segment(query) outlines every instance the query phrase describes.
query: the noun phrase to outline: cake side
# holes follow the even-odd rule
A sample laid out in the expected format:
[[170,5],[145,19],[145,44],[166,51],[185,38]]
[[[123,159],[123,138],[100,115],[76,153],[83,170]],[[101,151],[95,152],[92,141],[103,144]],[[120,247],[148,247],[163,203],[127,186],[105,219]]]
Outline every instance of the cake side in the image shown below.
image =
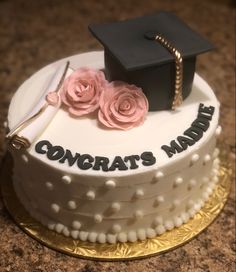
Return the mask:
[[[92,242],[109,243],[141,240],[155,236],[180,225],[185,222],[197,212],[208,198],[217,180],[217,170],[219,163],[217,151],[215,151],[216,137],[220,130],[218,128],[219,104],[213,92],[203,80],[196,75],[192,92],[177,112],[163,112],[149,113],[144,124],[137,128],[123,133],[106,129],[99,127],[93,118],[77,120],[72,120],[60,109],[51,123],[30,149],[13,153],[14,163],[14,172],[13,181],[18,196],[25,207],[34,217],[50,228],[62,233],[67,236],[71,235],[75,239],[88,240]],[[91,167],[86,169],[77,161],[72,164],[71,160],[61,157],[53,161],[48,154],[51,148],[58,145],[75,156],[76,152],[88,154],[93,158],[104,156],[109,159],[108,171],[104,171],[103,166],[94,169],[96,160],[91,163]],[[192,124],[198,117],[200,109],[205,107],[209,111],[208,118],[208,128],[202,132],[202,136],[184,149],[177,140]],[[27,93],[32,86],[39,89],[45,84],[45,75],[55,67],[58,63],[48,66],[27,82],[28,86],[21,88],[17,93],[10,107],[9,116],[9,124],[13,126],[15,116],[14,112],[17,106],[23,101],[22,112],[27,106],[26,101],[21,98],[20,93]],[[101,69],[103,65],[101,53],[88,53],[69,58],[74,69],[80,66],[89,66]],[[119,167],[111,171],[112,163],[117,156],[121,157],[125,163],[126,168],[121,171]],[[179,152],[172,152],[167,148],[174,139],[180,146]],[[124,158],[135,155],[139,157],[134,163],[131,159]]]

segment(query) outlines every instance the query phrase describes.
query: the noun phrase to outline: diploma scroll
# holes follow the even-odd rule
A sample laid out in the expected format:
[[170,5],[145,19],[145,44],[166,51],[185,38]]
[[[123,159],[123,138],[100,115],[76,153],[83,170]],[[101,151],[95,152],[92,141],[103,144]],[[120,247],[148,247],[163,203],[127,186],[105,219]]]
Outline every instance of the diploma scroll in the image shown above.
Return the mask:
[[56,92],[60,98],[59,92],[64,81],[73,71],[69,66],[69,62],[66,63],[60,66],[56,71],[51,80],[49,84],[37,102],[32,108],[16,126],[10,130],[6,137],[9,141],[9,144],[16,149],[29,148],[30,146],[35,140],[46,128],[50,123],[60,107],[61,103],[59,98],[59,102],[55,105],[50,105],[46,100],[47,95],[52,92]]

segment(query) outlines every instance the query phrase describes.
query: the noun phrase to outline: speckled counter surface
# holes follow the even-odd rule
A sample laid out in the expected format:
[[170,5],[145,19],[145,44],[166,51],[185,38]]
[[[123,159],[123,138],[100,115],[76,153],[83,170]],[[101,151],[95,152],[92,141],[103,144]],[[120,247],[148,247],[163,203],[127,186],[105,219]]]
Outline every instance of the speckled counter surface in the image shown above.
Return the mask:
[[[61,58],[78,53],[100,48],[98,42],[87,32],[87,25],[92,22],[119,20],[139,16],[161,10],[173,11],[196,30],[204,35],[216,45],[217,49],[212,53],[201,56],[198,60],[197,71],[214,89],[217,96],[221,103],[221,123],[223,127],[223,138],[229,147],[232,162],[235,162],[234,117],[235,109],[234,100],[235,78],[234,70],[235,60],[234,52],[235,48],[235,10],[231,1],[192,0],[188,1],[133,0],[105,1],[88,0],[84,1],[68,0],[46,0],[32,1],[22,0],[14,1],[0,0],[0,160],[1,162],[5,151],[3,123],[6,119],[8,106],[11,98],[18,86],[33,73],[46,64]],[[121,262],[96,262],[74,258],[46,248],[26,235],[14,224],[3,205],[0,194],[0,272],[6,271],[19,272],[68,272],[92,272],[107,271],[111,272],[126,271],[130,272],[187,271],[205,272],[210,271],[219,272],[235,271],[235,253],[236,249],[235,236],[235,186],[232,186],[230,196],[224,210],[213,224],[195,239],[184,246],[165,254],[141,260]]]

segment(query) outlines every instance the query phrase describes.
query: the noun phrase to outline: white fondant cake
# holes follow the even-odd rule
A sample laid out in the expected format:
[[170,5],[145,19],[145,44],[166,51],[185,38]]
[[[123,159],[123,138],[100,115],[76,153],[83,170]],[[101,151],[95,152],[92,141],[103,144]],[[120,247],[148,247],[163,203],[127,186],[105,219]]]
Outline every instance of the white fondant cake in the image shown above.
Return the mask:
[[[93,116],[88,117],[72,118],[63,109],[59,109],[51,122],[27,150],[11,150],[14,161],[13,178],[14,185],[17,195],[27,211],[36,219],[49,228],[72,238],[101,243],[111,243],[141,240],[154,237],[185,223],[199,211],[212,192],[215,184],[218,180],[217,171],[219,165],[218,152],[216,148],[216,139],[220,131],[218,126],[219,112],[219,104],[212,90],[202,78],[195,74],[192,91],[190,95],[176,111],[163,111],[149,112],[145,121],[142,125],[127,131],[107,129],[99,125]],[[103,52],[92,52],[74,56],[58,61],[43,68],[27,80],[17,91],[11,102],[8,118],[9,129],[13,128],[29,110],[31,105],[36,101],[59,65],[69,60],[73,69],[86,66],[100,69],[104,69]],[[192,139],[187,142],[181,138],[187,130],[193,126],[194,120],[198,128],[202,126],[201,135],[197,135],[196,131],[192,133]],[[110,167],[118,155],[125,165],[124,169]],[[73,159],[68,161],[68,155]]]

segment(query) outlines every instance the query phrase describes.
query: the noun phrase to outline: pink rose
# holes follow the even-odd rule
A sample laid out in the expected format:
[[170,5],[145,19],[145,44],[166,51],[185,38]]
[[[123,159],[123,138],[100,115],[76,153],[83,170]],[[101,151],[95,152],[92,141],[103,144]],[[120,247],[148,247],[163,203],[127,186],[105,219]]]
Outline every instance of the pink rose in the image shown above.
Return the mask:
[[141,89],[134,85],[130,85],[126,83],[118,81],[115,81],[109,84],[108,84],[105,90],[101,95],[100,102],[100,108],[98,116],[99,121],[107,127],[120,129],[127,130],[143,123],[146,115],[148,111],[148,101]]
[[61,99],[64,104],[67,108],[70,114],[76,116],[80,116],[88,114],[96,110],[99,106],[99,102],[100,96],[104,89],[106,82],[104,74],[102,71],[97,70],[89,68],[81,68],[74,71],[65,81],[61,93]]

